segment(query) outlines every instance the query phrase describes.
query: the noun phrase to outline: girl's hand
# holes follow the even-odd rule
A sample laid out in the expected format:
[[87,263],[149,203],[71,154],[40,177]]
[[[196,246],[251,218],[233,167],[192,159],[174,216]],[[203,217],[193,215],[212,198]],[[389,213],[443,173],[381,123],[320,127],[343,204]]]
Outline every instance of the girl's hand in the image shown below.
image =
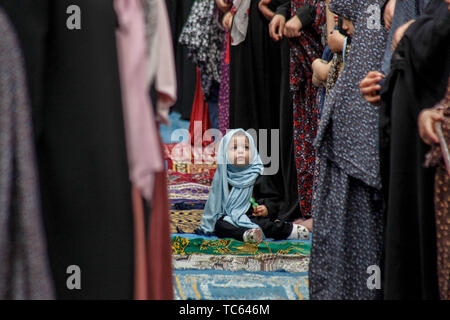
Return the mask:
[[334,53],[342,52],[344,43],[345,41],[345,36],[341,34],[338,30],[334,30],[329,34],[327,38],[327,43],[331,51]]
[[419,115],[418,120],[418,126],[419,134],[423,141],[431,146],[433,143],[439,143],[438,137],[436,133],[435,125],[438,121],[442,121],[443,117],[443,111],[436,108],[426,109],[422,111]]
[[223,0],[216,0],[216,4],[220,11],[224,13],[228,11],[230,8],[231,7],[231,3],[227,3]]
[[266,206],[264,205],[258,205],[254,210],[253,216],[266,217],[268,214],[268,210]]
[[278,41],[282,39],[286,21],[286,19],[283,15],[277,14],[276,14],[271,21],[269,25],[269,32],[270,36],[274,41]]
[[284,35],[289,38],[299,37],[300,36],[300,32],[302,28],[302,24],[300,20],[297,15],[295,15],[286,23],[284,31]]
[[275,14],[272,10],[269,9],[268,5],[270,4],[271,0],[260,0],[258,7],[259,10],[264,16],[267,20],[272,20]]
[[227,31],[231,30],[232,27],[233,17],[232,13],[229,10],[223,17],[222,21],[222,25]]

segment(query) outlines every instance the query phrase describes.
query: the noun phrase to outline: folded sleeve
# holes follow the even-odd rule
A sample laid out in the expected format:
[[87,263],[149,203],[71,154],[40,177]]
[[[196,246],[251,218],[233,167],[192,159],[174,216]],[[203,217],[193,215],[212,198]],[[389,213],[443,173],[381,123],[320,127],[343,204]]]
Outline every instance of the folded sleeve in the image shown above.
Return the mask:
[[286,1],[283,3],[280,2],[280,4],[276,9],[276,14],[279,14],[283,16],[287,19],[290,17],[290,1]]
[[307,5],[305,5],[296,10],[296,14],[299,19],[300,19],[303,28],[310,26],[314,23],[316,16],[316,10],[315,6]]

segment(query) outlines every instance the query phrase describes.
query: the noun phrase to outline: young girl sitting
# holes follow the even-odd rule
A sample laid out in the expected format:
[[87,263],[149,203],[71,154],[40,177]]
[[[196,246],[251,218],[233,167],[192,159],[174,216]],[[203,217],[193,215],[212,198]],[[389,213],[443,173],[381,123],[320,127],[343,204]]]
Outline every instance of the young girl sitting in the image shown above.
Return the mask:
[[208,200],[205,207],[201,223],[195,233],[209,235],[214,234],[222,238],[234,238],[240,241],[249,242],[261,242],[264,237],[277,240],[286,239],[309,239],[309,232],[307,228],[298,224],[276,220],[279,204],[279,197],[275,190],[270,184],[268,177],[262,176],[264,167],[254,144],[253,137],[242,129],[235,129],[230,131],[224,136],[219,145],[217,155],[217,166]]

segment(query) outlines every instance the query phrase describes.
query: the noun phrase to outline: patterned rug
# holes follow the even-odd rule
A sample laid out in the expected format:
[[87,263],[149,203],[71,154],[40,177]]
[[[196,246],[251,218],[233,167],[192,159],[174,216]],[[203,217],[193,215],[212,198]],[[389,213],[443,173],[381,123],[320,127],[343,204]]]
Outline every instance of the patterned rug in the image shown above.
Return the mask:
[[169,197],[169,201],[172,200],[195,200],[206,201],[208,198],[210,186],[189,182],[190,183],[185,183],[173,185],[168,186]]
[[[193,169],[192,165],[196,166],[199,165],[202,167],[206,165],[215,166],[215,145],[210,145],[206,147],[197,146],[193,146],[188,143],[170,143],[164,145],[164,152],[165,158],[168,162],[168,168],[170,169],[175,165],[179,165],[183,166],[186,165],[190,165]],[[176,171],[176,169],[172,169]]]
[[309,256],[297,255],[265,254],[253,256],[231,255],[219,255],[195,254],[193,255],[173,255],[173,268],[177,270],[185,270],[189,269],[202,270],[246,271],[254,272],[257,271],[264,271],[269,272],[282,271],[294,273],[303,272],[308,272]]
[[204,206],[208,198],[210,186],[190,182],[174,185],[168,185],[170,210],[171,232],[174,233],[193,233],[195,229],[199,226],[203,212]]
[[199,210],[170,210],[170,217],[171,223],[170,227],[171,229],[171,233],[194,233],[194,230],[199,226],[203,212],[203,209]]
[[302,300],[309,299],[308,284],[307,273],[265,272],[250,272],[206,270],[174,270],[174,292],[176,300],[267,300]]
[[268,254],[291,255],[309,256],[310,252],[310,242],[292,241],[278,241],[274,242],[270,241],[264,241],[259,244],[246,243],[232,239],[222,239],[206,240],[202,238],[197,238],[189,239],[184,237],[176,236],[172,238],[172,254],[177,255],[208,254],[213,255],[255,255]]
[[172,185],[177,184],[186,183],[190,182],[197,183],[204,185],[211,185],[212,180],[214,176],[215,166],[212,168],[209,166],[201,166],[204,168],[194,169],[199,171],[190,172],[190,173],[184,172],[192,170],[191,166],[184,166],[180,168],[179,166],[175,166],[175,170],[169,169],[167,170],[168,185]]

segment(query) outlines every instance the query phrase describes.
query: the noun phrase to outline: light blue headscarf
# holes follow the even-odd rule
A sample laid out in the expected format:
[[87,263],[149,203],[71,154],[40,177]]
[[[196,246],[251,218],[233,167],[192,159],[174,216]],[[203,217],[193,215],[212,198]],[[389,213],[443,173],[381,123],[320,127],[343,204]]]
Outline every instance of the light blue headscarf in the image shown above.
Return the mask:
[[[224,220],[238,227],[251,228],[259,228],[259,226],[253,223],[246,214],[251,204],[249,202],[253,192],[253,187],[256,180],[264,171],[264,167],[256,148],[252,136],[242,129],[232,129],[222,139],[219,144],[217,155],[217,169],[215,173],[210,191],[209,197],[206,203],[201,223],[196,232],[202,234],[211,235],[214,231],[216,221],[225,215]],[[247,136],[251,153],[251,157],[248,165],[244,167],[239,167],[232,165],[227,156],[227,148],[234,135],[239,132],[242,132]],[[230,192],[228,185],[232,187]]]

